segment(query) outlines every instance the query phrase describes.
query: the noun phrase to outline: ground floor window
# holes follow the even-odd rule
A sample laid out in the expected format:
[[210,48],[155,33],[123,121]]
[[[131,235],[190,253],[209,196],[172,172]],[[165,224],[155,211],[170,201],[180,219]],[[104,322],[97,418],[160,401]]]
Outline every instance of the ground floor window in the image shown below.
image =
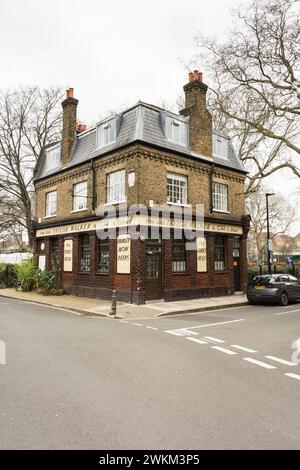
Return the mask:
[[214,261],[215,271],[222,271],[226,270],[226,248],[225,237],[223,236],[217,236],[215,237],[214,250]]
[[59,239],[57,238],[52,238],[50,242],[51,258],[51,269],[53,270],[58,266],[59,266],[60,259],[59,244]]
[[186,272],[187,270],[187,262],[185,244],[185,239],[175,240],[174,238],[173,242],[172,251],[172,268],[173,272]]
[[109,273],[109,241],[107,240],[102,240],[98,239],[97,250],[97,271],[101,273]]
[[80,237],[79,242],[79,256],[80,264],[79,268],[81,272],[89,272],[90,270],[90,257],[91,259],[90,252],[90,246],[89,235],[84,235]]

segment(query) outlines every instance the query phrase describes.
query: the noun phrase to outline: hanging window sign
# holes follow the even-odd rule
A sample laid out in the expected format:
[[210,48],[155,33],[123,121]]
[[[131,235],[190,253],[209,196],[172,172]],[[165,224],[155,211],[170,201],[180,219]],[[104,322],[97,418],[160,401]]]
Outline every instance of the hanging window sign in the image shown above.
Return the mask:
[[117,239],[117,273],[120,274],[130,274],[131,248],[131,242],[130,235],[124,234],[126,235],[119,235]]

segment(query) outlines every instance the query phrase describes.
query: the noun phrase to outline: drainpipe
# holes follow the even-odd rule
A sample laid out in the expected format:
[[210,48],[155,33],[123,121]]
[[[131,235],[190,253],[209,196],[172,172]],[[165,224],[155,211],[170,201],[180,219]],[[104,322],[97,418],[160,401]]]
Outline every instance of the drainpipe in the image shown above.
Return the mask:
[[212,164],[212,168],[211,170],[209,180],[210,178],[210,214],[212,214],[213,210],[213,183],[214,165],[214,161]]
[[97,202],[96,183],[96,170],[94,164],[94,159],[91,160],[92,179],[92,210],[95,210],[96,208]]

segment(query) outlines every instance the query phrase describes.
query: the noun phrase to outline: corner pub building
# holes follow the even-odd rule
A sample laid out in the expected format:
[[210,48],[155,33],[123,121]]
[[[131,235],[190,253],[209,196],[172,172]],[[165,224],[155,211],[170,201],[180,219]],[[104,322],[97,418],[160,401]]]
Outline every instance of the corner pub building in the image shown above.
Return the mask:
[[[246,290],[246,241],[249,228],[249,216],[244,215],[244,181],[246,172],[236,155],[229,137],[213,130],[211,116],[206,107],[207,85],[203,84],[201,72],[195,71],[189,74],[189,82],[184,86],[185,107],[179,114],[142,102],[118,114],[109,117],[90,128],[78,123],[76,116],[78,100],[74,98],[72,88],[68,88],[66,99],[62,102],[63,112],[62,140],[44,148],[36,165],[34,179],[37,204],[36,220],[33,227],[36,262],[43,269],[52,270],[54,255],[59,260],[63,287],[67,293],[95,298],[110,299],[115,288],[118,300],[143,305],[147,300],[162,299],[166,301],[224,295]],[[157,204],[169,204],[171,208],[204,205],[204,232],[197,250],[187,250],[184,237],[177,239],[171,234],[170,239],[163,239],[160,234],[154,239],[142,237],[135,239],[117,233],[117,239],[98,239],[95,226],[101,219],[96,210],[101,203],[108,208],[126,202],[129,207],[134,204],[142,204],[149,209]],[[117,225],[121,215],[117,213],[113,224]]]

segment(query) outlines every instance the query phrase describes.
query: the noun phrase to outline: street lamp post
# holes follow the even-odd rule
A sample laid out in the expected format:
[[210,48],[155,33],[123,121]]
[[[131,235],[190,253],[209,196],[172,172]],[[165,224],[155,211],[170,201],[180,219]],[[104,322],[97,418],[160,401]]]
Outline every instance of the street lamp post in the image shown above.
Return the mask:
[[271,246],[272,242],[270,239],[269,219],[269,211],[268,198],[271,196],[275,195],[275,193],[266,193],[266,203],[267,221],[267,258],[268,270],[268,274],[271,274],[271,250],[272,252]]

